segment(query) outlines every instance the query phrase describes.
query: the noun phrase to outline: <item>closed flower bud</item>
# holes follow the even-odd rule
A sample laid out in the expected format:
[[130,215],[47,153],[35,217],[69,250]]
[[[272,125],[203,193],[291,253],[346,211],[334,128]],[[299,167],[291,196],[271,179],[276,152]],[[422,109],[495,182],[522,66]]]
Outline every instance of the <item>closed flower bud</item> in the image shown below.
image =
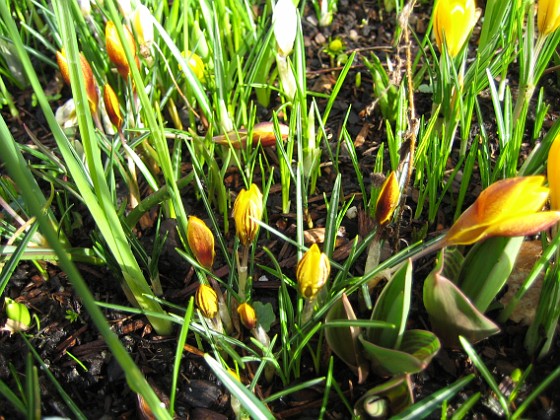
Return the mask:
[[537,19],[537,23],[539,31],[541,35],[547,35],[555,31],[560,25],[560,0],[539,0],[538,4]]
[[550,202],[552,210],[560,210],[560,134],[554,140],[548,154],[547,167],[547,173],[548,183],[550,190]]
[[257,324],[257,320],[256,313],[252,306],[247,303],[243,303],[238,306],[237,311],[239,315],[240,319],[242,323],[246,328],[250,330],[254,328]]
[[[105,28],[106,46],[107,51],[110,61],[116,66],[119,73],[123,78],[127,79],[130,72],[130,68],[124,49],[123,45],[120,40],[115,25],[112,21],[108,21]],[[135,58],[136,64],[139,68],[139,63],[136,50],[136,44],[132,35],[128,27],[123,26],[126,42],[132,53]]]
[[[84,80],[86,92],[90,109],[93,114],[97,113],[98,95],[96,85],[91,66],[83,54],[81,52],[79,56],[81,69]],[[71,85],[70,76],[67,58],[64,49],[57,51],[56,56],[57,61],[63,80],[69,85]]]
[[218,311],[218,300],[217,295],[213,288],[205,284],[201,284],[198,288],[195,297],[197,306],[206,318],[213,319],[217,315]]
[[233,209],[233,215],[236,227],[236,233],[242,245],[247,246],[255,239],[258,232],[259,226],[257,222],[261,220],[263,212],[262,194],[256,185],[252,184],[248,191],[243,189],[238,195],[235,201]]
[[273,29],[276,41],[278,46],[279,54],[285,57],[291,53],[295,40],[298,25],[297,10],[292,0],[278,0],[273,10]]
[[450,57],[456,57],[467,40],[478,18],[478,14],[476,8],[475,0],[440,0],[437,4],[434,14],[434,22],[433,27],[436,43],[441,52],[443,49],[443,44],[444,40]]
[[105,84],[103,94],[104,102],[106,110],[110,120],[115,127],[120,130],[122,126],[123,120],[119,105],[118,99],[113,89],[109,84]]
[[187,241],[191,251],[201,266],[202,266],[211,271],[215,255],[214,246],[214,237],[211,231],[203,221],[197,217],[191,215],[188,220],[187,231]]
[[400,192],[398,183],[395,171],[392,171],[383,184],[376,203],[376,209],[375,216],[377,221],[380,226],[387,224],[391,219],[393,213],[399,202]]
[[300,292],[303,297],[307,299],[314,298],[321,288],[325,285],[330,274],[330,263],[328,258],[325,254],[321,252],[317,244],[313,244],[298,263],[296,273],[296,277]]
[[132,20],[132,24],[138,40],[141,46],[146,48],[150,48],[154,40],[154,33],[152,20],[152,16],[148,8],[142,4],[138,4],[134,12]]
[[6,314],[8,319],[4,328],[3,329],[11,333],[19,331],[24,331],[28,329],[31,323],[31,317],[30,313],[28,309],[25,305],[14,300],[9,298],[5,298],[5,308]]
[[[185,57],[187,64],[192,72],[197,78],[199,81],[203,82],[204,80],[205,65],[201,57],[197,54],[188,50],[181,53],[183,57]],[[179,70],[183,70],[181,66],[179,66]]]

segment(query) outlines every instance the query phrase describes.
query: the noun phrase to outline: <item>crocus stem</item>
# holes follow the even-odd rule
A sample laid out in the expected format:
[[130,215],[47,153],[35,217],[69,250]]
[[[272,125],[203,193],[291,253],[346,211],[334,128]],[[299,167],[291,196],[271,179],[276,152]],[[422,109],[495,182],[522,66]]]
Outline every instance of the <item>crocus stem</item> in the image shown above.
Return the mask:
[[289,100],[293,100],[296,94],[297,90],[297,85],[294,74],[288,62],[286,57],[280,54],[277,54],[276,59],[278,71],[283,90]]
[[238,292],[241,302],[245,301],[246,293],[246,287],[248,275],[248,267],[249,246],[243,246],[242,257],[240,262],[238,262]]
[[529,103],[534,93],[536,87],[535,84],[535,69],[539,55],[544,43],[546,36],[539,35],[534,49],[529,58],[529,65],[527,79],[521,81],[518,95],[514,111],[513,121],[517,121],[521,116],[522,111]]
[[302,318],[302,325],[303,325],[308,322],[311,318],[313,314],[313,311],[315,303],[315,299],[313,298],[308,298],[310,299],[305,299],[304,308],[303,307]]
[[419,252],[411,256],[411,261],[415,261],[425,256],[435,252],[449,245],[447,243],[445,240],[445,236],[443,236],[437,240],[426,247]]
[[132,209],[136,207],[141,200],[140,195],[136,173],[136,166],[134,162],[133,158],[125,146],[126,146],[126,140],[123,134],[122,130],[119,130],[119,135],[121,142],[122,142],[126,157],[129,175],[127,181],[130,193],[130,208]]
[[371,242],[368,247],[368,253],[365,266],[364,273],[368,273],[372,270],[379,265],[380,258],[381,240],[380,231],[378,231],[374,238]]
[[233,325],[229,311],[228,305],[221,290],[217,281],[213,277],[209,276],[207,278],[208,282],[216,293],[218,302],[218,312],[217,318],[221,318],[221,322],[224,327],[226,332],[229,333],[233,330]]

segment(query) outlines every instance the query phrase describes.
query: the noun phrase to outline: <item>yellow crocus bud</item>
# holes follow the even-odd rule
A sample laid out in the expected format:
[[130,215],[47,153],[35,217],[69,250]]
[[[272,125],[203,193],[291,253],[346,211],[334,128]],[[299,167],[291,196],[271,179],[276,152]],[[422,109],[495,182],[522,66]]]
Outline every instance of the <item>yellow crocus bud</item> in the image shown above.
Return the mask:
[[[86,93],[91,112],[94,114],[97,112],[98,96],[96,85],[91,66],[83,54],[81,52],[79,56],[80,61],[80,65],[85,85]],[[70,76],[67,58],[64,49],[57,51],[56,55],[57,63],[63,79],[67,85],[71,85]]]
[[321,288],[325,285],[330,274],[330,263],[328,258],[325,254],[321,252],[317,244],[315,242],[309,249],[298,263],[296,271],[296,277],[300,292],[303,297],[307,299],[311,299],[314,298]]
[[537,21],[538,29],[541,35],[547,35],[555,31],[560,25],[560,0],[539,0],[538,5],[537,17]]
[[218,300],[217,295],[213,288],[208,285],[202,284],[198,287],[195,298],[196,303],[203,315],[207,318],[213,319],[217,315],[218,311]]
[[548,228],[560,220],[560,211],[541,211],[549,195],[549,188],[543,186],[545,176],[528,176],[505,179],[497,182],[484,189],[475,201],[457,220],[449,230],[443,239],[443,246],[458,245],[468,245],[495,236],[513,237],[518,236],[532,235]]
[[[106,48],[110,61],[116,66],[119,73],[123,78],[127,79],[130,72],[130,68],[124,49],[123,45],[120,40],[115,25],[112,21],[108,21],[105,28]],[[132,34],[127,26],[123,26],[126,42],[131,50],[132,54],[135,58],[136,64],[139,68],[139,61],[137,56],[136,45]]]
[[190,249],[200,265],[211,271],[212,267],[215,255],[214,246],[214,237],[211,231],[202,220],[195,216],[190,216],[188,220],[187,231],[187,241]]
[[259,229],[259,224],[256,222],[261,220],[263,212],[262,194],[259,189],[255,184],[252,184],[249,190],[242,189],[235,201],[233,209],[233,215],[236,227],[236,233],[242,245],[247,246],[255,239]]
[[[205,65],[201,57],[197,54],[188,50],[181,53],[183,57],[185,57],[187,64],[192,72],[197,78],[199,81],[203,82],[204,80]],[[183,67],[179,66],[179,70],[181,71]]]
[[252,306],[246,302],[239,305],[237,309],[240,319],[242,323],[246,328],[250,330],[254,328],[257,324],[257,320],[256,313]]
[[148,8],[142,4],[138,4],[133,14],[132,25],[137,36],[137,38],[141,46],[146,48],[150,48],[153,43],[154,39],[154,32],[153,27],[152,16]]
[[552,210],[560,210],[560,134],[554,140],[548,154],[547,167],[547,173],[548,183],[550,190],[550,202]]
[[121,129],[123,122],[123,118],[121,113],[117,96],[112,88],[109,84],[105,84],[103,94],[104,102],[106,110],[110,120],[115,127],[119,130]]
[[435,9],[433,25],[436,42],[440,51],[443,51],[443,42],[445,41],[448,53],[452,57],[456,57],[467,40],[478,18],[475,1],[473,0],[439,0]]
[[389,176],[385,179],[378,197],[377,199],[375,216],[377,221],[380,226],[383,226],[390,221],[394,211],[399,202],[400,192],[398,183],[395,171],[392,171]]

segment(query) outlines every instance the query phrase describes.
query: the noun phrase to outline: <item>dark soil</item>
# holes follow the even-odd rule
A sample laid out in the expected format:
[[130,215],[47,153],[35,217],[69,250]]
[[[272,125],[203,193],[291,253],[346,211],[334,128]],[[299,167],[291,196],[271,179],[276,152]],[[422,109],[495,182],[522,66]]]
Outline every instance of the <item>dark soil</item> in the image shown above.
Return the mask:
[[[44,275],[32,263],[21,263],[8,285],[5,295],[26,304],[41,320],[40,326],[31,330],[28,337],[39,356],[84,414],[91,419],[140,418],[137,396],[127,386],[123,373],[92,323],[64,274],[55,265],[41,265]],[[398,68],[405,53],[393,47],[394,17],[380,12],[375,1],[354,2],[342,0],[332,25],[326,29],[318,27],[311,9],[303,22],[308,58],[309,90],[329,93],[341,69],[323,50],[330,39],[341,38],[347,53],[358,51],[357,59],[331,114],[327,131],[335,142],[349,107],[347,127],[356,144],[362,170],[368,183],[376,180],[372,171],[376,151],[385,138],[382,119],[373,106],[372,81],[360,58],[375,52],[383,62],[387,58]],[[177,418],[216,419],[232,417],[228,393],[204,362],[195,340],[190,337],[182,359],[176,407]],[[124,345],[154,387],[164,394],[170,389],[176,337],[161,337],[155,334],[145,318],[106,310],[105,314]],[[477,345],[477,349],[497,380],[506,385],[514,368],[524,369],[532,362],[522,346],[526,327],[509,322],[498,335]],[[173,251],[177,244],[173,223],[167,220],[163,227],[170,234],[160,265],[165,300],[185,305],[198,285],[192,269]],[[463,352],[442,349],[428,369],[413,378],[415,396],[418,400],[476,370]],[[24,381],[25,361],[29,349],[21,336],[4,334],[0,338],[0,379],[16,389],[13,373],[18,372],[18,381]],[[323,388],[313,388],[298,393],[270,407],[278,418],[317,418],[323,397]],[[30,92],[22,92],[18,103],[25,121],[15,121],[3,108],[2,113],[19,141],[30,142],[23,128],[24,122],[44,144],[52,144],[41,115],[32,108]],[[81,270],[98,301],[128,305],[119,285],[107,269],[81,265]],[[40,371],[42,415],[73,417],[50,380]],[[309,202],[310,218],[316,228],[324,226],[326,214],[323,193],[329,195],[335,174],[325,165],[316,195]],[[497,404],[483,379],[478,378],[452,401],[451,407],[458,406],[476,391],[482,392],[485,405],[473,418],[498,418]],[[337,361],[337,381],[352,404],[366,391],[382,381],[372,375],[364,385],[358,385],[357,380],[341,362]],[[269,224],[289,236],[295,235],[295,215],[281,214],[280,186],[273,186],[269,202]],[[431,261],[424,261],[417,269],[410,327],[429,328],[429,321],[421,303],[421,280],[432,267]],[[532,391],[560,362],[558,339],[549,357],[536,363],[521,397]],[[536,401],[528,416],[534,418],[554,418],[558,416],[559,388],[553,386]],[[294,248],[275,239],[262,236],[260,246],[270,248],[287,273],[297,262]],[[422,222],[408,217],[394,228],[393,246],[411,239],[412,231],[422,226]],[[343,178],[343,192],[346,198],[359,192],[350,159],[339,161]],[[269,278],[268,282],[254,282],[257,300],[274,302],[279,285],[279,280]],[[345,223],[346,235],[341,241],[338,255],[341,260],[345,258],[345,243],[350,238],[367,233],[365,226],[349,218]],[[204,217],[205,211],[201,203],[194,201],[194,186],[189,186],[183,191],[188,212]],[[430,10],[422,6],[417,8],[412,27],[421,37],[428,23]],[[329,405],[328,418],[349,418],[348,412],[334,392]],[[263,398],[282,389],[280,381],[257,386],[256,393]],[[0,401],[0,418],[13,419],[22,417],[5,401]],[[317,377],[310,360],[304,359],[301,381]],[[431,101],[419,94],[416,98],[418,113],[428,112]],[[149,248],[155,232],[149,229],[139,233],[142,243]],[[241,186],[233,169],[226,182],[236,192]],[[438,220],[442,229],[448,227],[452,217],[444,209]],[[218,258],[215,268],[218,276],[227,277],[227,268]],[[258,263],[267,264],[266,254],[259,249],[256,256]],[[359,88],[353,82],[359,72],[363,81]],[[87,242],[87,237],[75,237],[73,243]],[[413,190],[406,204],[415,206]],[[87,212],[84,208],[84,225],[88,225]],[[360,275],[361,265],[356,266],[354,274]],[[318,100],[319,107],[324,107],[326,101]],[[79,314],[71,320],[70,313]],[[250,382],[251,376],[241,379]]]

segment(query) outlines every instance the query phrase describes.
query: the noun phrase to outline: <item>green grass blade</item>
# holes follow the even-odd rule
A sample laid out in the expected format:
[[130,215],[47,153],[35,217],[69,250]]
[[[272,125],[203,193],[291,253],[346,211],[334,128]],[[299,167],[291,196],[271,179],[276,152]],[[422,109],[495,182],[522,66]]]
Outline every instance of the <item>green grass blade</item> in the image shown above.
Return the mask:
[[219,362],[209,355],[205,354],[204,358],[207,363],[227,389],[239,400],[241,404],[247,411],[251,418],[260,420],[269,419],[271,420],[275,418],[266,407],[257,397],[238,381],[228,372],[223,368]]
[[[86,420],[87,418],[78,407],[62,387],[54,375],[50,370],[28,340],[23,334],[19,334],[25,342],[30,352],[29,357],[33,357],[41,367],[41,371],[47,376],[54,386],[61,397],[72,412],[76,419],[82,420]],[[29,381],[29,366],[32,365],[32,361],[28,359],[28,365],[26,381]],[[33,400],[32,395],[28,395],[29,398],[28,403],[28,410],[33,404]],[[39,417],[33,417],[36,418],[40,418],[40,411],[39,413]],[[40,405],[40,398],[39,403]]]
[[[8,261],[2,268],[0,276],[0,295],[2,295],[9,281],[19,262],[22,258],[26,250],[27,245],[36,232],[38,227],[38,223],[34,222],[31,226],[13,252],[13,253]],[[5,255],[3,251],[4,246],[0,246],[0,256]]]
[[183,321],[183,324],[178,337],[174,363],[173,368],[172,381],[170,395],[170,402],[169,413],[173,418],[174,412],[174,406],[178,380],[180,364],[182,359],[183,348],[186,340],[194,309],[194,300],[191,296]]
[[475,378],[474,374],[470,374],[458,380],[449,386],[435,392],[392,418],[395,420],[413,420],[426,418],[444,402],[454,396],[470,382]]
[[509,418],[509,408],[507,400],[503,394],[500,390],[498,385],[491,373],[476,352],[469,342],[464,337],[460,336],[459,339],[465,351],[471,359],[473,363],[492,390],[495,394],[499,401],[502,408]]

